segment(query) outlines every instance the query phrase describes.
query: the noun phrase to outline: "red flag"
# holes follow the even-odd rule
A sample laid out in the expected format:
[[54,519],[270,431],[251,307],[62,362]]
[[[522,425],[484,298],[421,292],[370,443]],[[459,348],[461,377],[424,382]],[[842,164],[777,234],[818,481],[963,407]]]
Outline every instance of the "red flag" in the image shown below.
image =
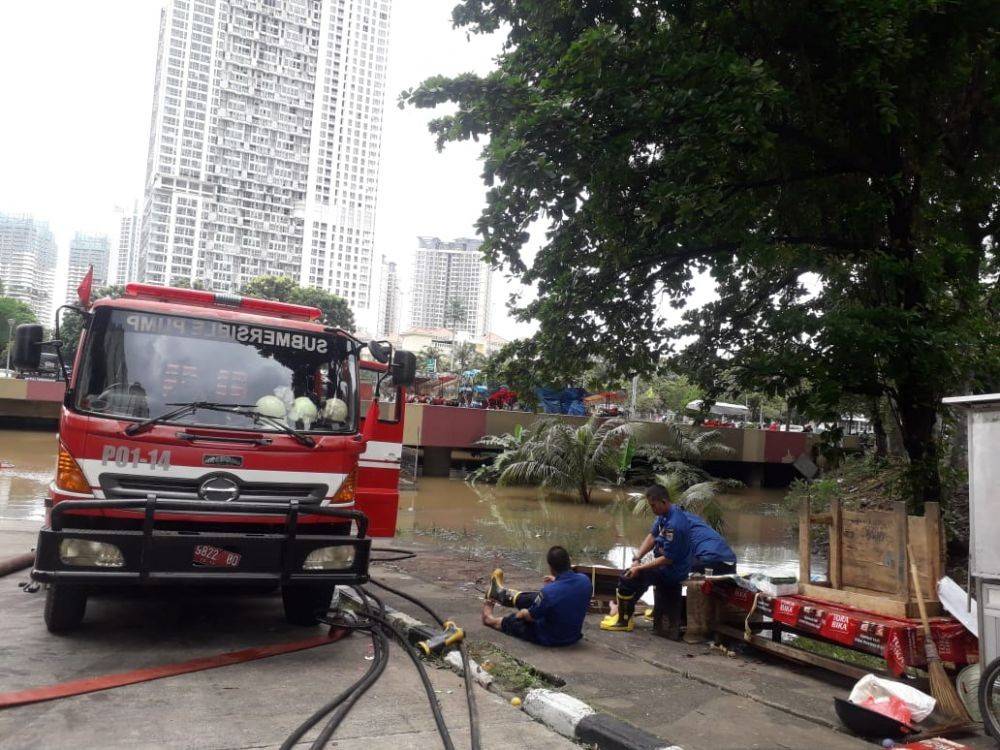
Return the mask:
[[81,304],[85,309],[89,308],[93,282],[93,266],[91,265],[86,275],[85,275],[77,289],[77,293]]

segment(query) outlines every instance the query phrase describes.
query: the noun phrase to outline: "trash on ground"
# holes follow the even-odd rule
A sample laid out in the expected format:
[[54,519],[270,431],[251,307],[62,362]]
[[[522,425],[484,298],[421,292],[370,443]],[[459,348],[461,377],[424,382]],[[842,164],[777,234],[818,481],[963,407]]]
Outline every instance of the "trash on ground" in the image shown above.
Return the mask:
[[[856,683],[849,696],[849,701],[857,705],[861,705],[907,723],[923,721],[934,709],[936,702],[934,698],[911,686],[871,674],[867,674]],[[904,717],[900,714],[899,703],[911,715]],[[890,703],[893,697],[898,703]]]

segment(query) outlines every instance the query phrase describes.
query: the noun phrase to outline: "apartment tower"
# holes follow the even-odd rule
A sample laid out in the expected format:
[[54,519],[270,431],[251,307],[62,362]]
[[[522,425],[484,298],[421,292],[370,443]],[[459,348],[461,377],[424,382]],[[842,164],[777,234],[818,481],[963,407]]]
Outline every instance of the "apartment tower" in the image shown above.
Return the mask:
[[168,0],[161,14],[160,37],[139,256],[138,273],[146,282],[167,283],[197,278],[213,289],[235,291],[257,275],[284,274],[343,296],[355,309],[371,307],[373,238],[391,0]]
[[381,264],[379,280],[379,291],[377,316],[377,334],[388,339],[394,339],[400,332],[400,301],[401,291],[399,277],[396,263],[390,261],[383,254]]
[[53,290],[57,253],[56,243],[47,223],[25,216],[12,216],[0,214],[0,279],[3,283],[3,295],[20,300],[31,308],[38,321],[46,325],[51,324],[53,313]]
[[415,256],[410,325],[415,328],[445,328],[455,332],[463,332],[474,338],[481,338],[489,329],[489,317],[491,301],[491,273],[480,252],[481,241],[473,239],[458,239],[448,242],[435,237],[419,237]]
[[70,243],[69,248],[66,294],[66,303],[74,304],[78,301],[77,290],[81,282],[92,266],[93,270],[93,292],[107,285],[110,261],[110,242],[108,236],[76,233]]

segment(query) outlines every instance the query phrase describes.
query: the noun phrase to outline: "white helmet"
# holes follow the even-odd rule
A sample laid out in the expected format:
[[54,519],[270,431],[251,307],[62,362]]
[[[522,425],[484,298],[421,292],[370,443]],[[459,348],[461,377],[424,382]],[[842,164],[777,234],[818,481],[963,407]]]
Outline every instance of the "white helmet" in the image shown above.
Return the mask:
[[266,395],[259,398],[256,403],[256,411],[263,416],[280,419],[286,417],[286,408],[284,402],[276,396],[272,395]]

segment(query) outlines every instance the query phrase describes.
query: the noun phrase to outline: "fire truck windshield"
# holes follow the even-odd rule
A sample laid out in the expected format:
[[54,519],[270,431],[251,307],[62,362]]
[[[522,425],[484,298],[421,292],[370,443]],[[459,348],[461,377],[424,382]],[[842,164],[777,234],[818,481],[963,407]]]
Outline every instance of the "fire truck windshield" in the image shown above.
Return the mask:
[[356,430],[357,392],[357,355],[353,341],[331,334],[242,324],[225,321],[100,307],[96,310],[86,338],[74,405],[83,412],[139,422],[171,412],[177,404],[199,402],[241,405],[241,409],[224,410],[190,409],[160,421],[196,426],[278,432],[288,429],[317,433],[342,433]]

